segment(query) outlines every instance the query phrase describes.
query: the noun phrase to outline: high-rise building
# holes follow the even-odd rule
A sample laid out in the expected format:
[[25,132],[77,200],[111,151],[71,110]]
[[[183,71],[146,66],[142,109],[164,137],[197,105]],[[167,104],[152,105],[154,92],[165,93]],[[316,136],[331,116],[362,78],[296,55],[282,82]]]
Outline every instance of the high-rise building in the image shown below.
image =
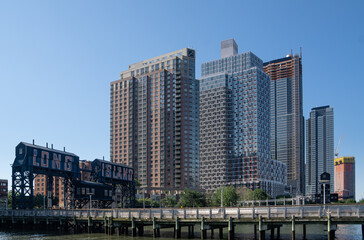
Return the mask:
[[312,108],[310,114],[310,118],[306,120],[306,191],[306,195],[313,196],[320,192],[319,185],[318,186],[320,175],[325,172],[330,173],[330,192],[334,193],[334,140],[334,116],[333,109],[328,106]]
[[334,160],[335,176],[335,191],[338,195],[339,200],[343,200],[350,199],[350,198],[355,199],[355,158],[353,157],[339,157],[341,158],[337,158]]
[[303,99],[302,88],[302,56],[289,54],[284,58],[274,60],[264,63],[264,70],[271,78],[270,84],[271,128],[271,158],[277,160],[284,162],[287,166],[287,184],[291,186],[293,195],[300,194],[304,194],[305,182],[305,173],[304,168],[305,164],[304,155],[304,123],[302,97]]
[[199,93],[198,82],[195,78],[195,50],[186,48],[181,50],[129,65],[128,70],[121,72],[119,80],[111,82],[111,91],[110,106],[111,110],[110,121],[111,161],[128,165],[135,169],[136,177],[140,184],[142,189],[146,189],[150,194],[158,194],[166,190],[176,194],[186,188],[198,189],[199,185]]
[[239,54],[237,45],[232,38],[221,43],[221,59],[202,64],[202,76],[199,80],[200,84],[200,186],[208,192],[213,192],[219,187],[228,185],[243,186],[253,189],[260,188],[267,192],[272,197],[283,193],[286,182],[286,165],[282,162],[275,160],[271,160],[270,151],[270,78],[263,70],[263,61],[250,52]]

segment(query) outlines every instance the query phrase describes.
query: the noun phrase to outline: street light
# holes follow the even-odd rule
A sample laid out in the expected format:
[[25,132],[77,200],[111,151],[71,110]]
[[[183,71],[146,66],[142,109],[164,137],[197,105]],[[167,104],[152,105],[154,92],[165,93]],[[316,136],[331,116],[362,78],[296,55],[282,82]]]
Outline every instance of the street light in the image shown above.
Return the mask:
[[90,198],[89,203],[89,208],[91,211],[92,207],[92,195],[93,195],[95,194],[91,192],[89,193],[88,194]]
[[145,190],[143,187],[143,207],[145,210]]
[[221,208],[223,208],[223,188],[221,188]]
[[326,200],[325,187],[325,185],[327,184],[323,183],[323,192],[324,198],[323,196],[324,200],[323,198],[323,204],[325,205],[326,204]]

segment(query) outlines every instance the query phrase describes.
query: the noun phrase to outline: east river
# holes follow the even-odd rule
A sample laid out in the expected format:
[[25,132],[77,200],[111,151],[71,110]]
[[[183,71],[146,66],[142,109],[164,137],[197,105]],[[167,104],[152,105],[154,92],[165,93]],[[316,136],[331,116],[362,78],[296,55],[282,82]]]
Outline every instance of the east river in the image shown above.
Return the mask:
[[[15,231],[8,231],[4,228],[0,230],[0,240],[57,240],[61,239],[64,240],[79,240],[83,239],[90,240],[115,240],[119,239],[130,240],[152,240],[152,229],[147,227],[144,229],[144,237],[134,237],[121,235],[121,236],[114,235],[110,236],[98,233],[88,234],[63,234],[60,232],[43,232]],[[361,230],[361,225],[338,225],[338,229],[336,232],[336,240],[357,240],[362,239]],[[307,235],[306,239],[327,239],[327,233],[324,225],[307,225]],[[235,228],[235,239],[241,239],[254,240],[253,226],[240,226]],[[291,225],[284,225],[281,229],[281,239],[291,239]],[[170,229],[161,229],[161,239],[169,240],[173,239],[173,231]],[[302,239],[302,225],[296,225],[296,239]],[[200,233],[196,230],[194,239],[200,239]],[[187,239],[187,232],[182,231],[182,239]],[[266,239],[270,239],[270,231],[266,231]],[[218,239],[218,233],[216,230],[214,239]],[[210,239],[210,233],[208,230],[207,239]],[[227,235],[225,230],[224,235],[224,239],[227,239]],[[197,225],[195,229],[198,229]]]

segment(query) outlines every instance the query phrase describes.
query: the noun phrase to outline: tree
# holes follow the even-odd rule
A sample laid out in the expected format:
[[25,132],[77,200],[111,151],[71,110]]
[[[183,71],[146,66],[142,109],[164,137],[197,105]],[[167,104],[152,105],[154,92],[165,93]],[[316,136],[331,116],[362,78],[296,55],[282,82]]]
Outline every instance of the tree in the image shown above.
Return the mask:
[[204,194],[198,191],[194,190],[187,189],[184,191],[185,192],[181,194],[180,199],[177,205],[180,207],[202,207],[206,206],[206,202]]
[[238,195],[238,199],[241,201],[244,201],[249,200],[250,195],[252,191],[252,190],[246,187],[238,187],[237,186],[236,191]]
[[136,187],[140,187],[141,186],[140,182],[136,179],[133,181],[135,181],[135,185]]
[[12,208],[12,191],[11,189],[8,193],[8,208]]
[[356,203],[355,199],[348,199],[344,202],[348,204],[355,203]]
[[249,199],[252,200],[265,200],[270,198],[268,194],[261,189],[258,188],[256,189],[250,193]]
[[363,198],[361,199],[360,199],[358,203],[364,203],[364,198]]
[[176,203],[177,203],[175,198],[170,196],[169,196],[165,197],[165,198],[161,200],[161,205],[165,207],[175,207]]
[[218,188],[212,197],[212,204],[215,206],[220,206],[221,204],[221,191],[223,191],[223,206],[227,207],[230,206],[235,205],[237,204],[238,196],[238,195],[233,185],[221,188]]

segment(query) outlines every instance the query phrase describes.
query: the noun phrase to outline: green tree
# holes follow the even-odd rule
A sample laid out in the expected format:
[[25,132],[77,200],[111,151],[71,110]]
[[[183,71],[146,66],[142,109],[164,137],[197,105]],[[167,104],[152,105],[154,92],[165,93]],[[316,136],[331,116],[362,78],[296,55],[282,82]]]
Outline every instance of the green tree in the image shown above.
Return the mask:
[[285,198],[288,199],[292,197],[288,194],[284,194],[286,195],[280,195],[276,196],[276,199],[283,199]]
[[270,198],[268,194],[261,189],[257,188],[259,189],[256,189],[250,193],[249,199],[252,200],[265,200]]
[[175,198],[170,196],[169,196],[165,197],[165,198],[161,200],[161,205],[165,207],[175,207],[176,203],[177,203]]
[[364,203],[364,198],[363,198],[361,199],[360,199],[358,203],[362,203],[360,204]]
[[238,195],[234,186],[226,186],[228,187],[218,188],[216,191],[213,195],[212,198],[212,204],[215,206],[220,206],[221,204],[221,191],[223,191],[223,206],[229,207],[227,206],[233,206],[237,204],[238,196]]
[[236,193],[237,191],[239,201],[244,201],[249,200],[250,194],[252,191],[252,190],[246,187],[237,187],[236,189]]
[[136,187],[140,187],[141,186],[140,182],[136,179],[133,181],[135,181],[135,185]]
[[12,191],[11,189],[8,193],[8,208],[12,208]]
[[356,203],[355,199],[348,199],[344,202],[348,204],[355,203]]
[[206,202],[204,194],[198,191],[194,190],[186,189],[181,195],[178,203],[177,206],[181,207],[202,207],[206,206]]

